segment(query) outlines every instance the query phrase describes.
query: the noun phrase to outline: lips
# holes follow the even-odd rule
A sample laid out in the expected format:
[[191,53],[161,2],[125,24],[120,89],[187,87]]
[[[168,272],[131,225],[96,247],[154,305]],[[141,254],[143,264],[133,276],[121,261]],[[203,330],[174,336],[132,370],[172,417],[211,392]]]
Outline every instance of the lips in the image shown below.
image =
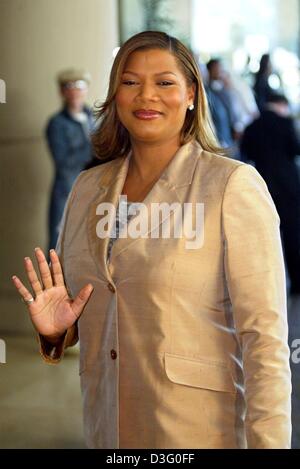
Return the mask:
[[151,110],[142,109],[135,111],[133,114],[138,118],[144,120],[150,120],[159,118],[162,114],[161,112],[155,110]]

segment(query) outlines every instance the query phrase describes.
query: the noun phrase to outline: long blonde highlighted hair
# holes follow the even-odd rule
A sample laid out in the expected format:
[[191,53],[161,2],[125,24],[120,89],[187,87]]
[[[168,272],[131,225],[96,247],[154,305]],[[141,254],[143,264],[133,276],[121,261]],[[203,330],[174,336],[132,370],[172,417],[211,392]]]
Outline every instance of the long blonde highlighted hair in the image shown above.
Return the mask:
[[198,66],[191,52],[177,39],[163,32],[151,31],[144,31],[133,36],[127,40],[119,50],[115,58],[110,74],[109,87],[106,99],[100,106],[96,107],[95,115],[99,123],[97,129],[92,136],[92,141],[97,157],[102,160],[111,159],[126,155],[131,149],[131,143],[129,133],[119,120],[115,103],[115,97],[120,83],[125,64],[130,54],[135,51],[154,49],[161,49],[166,50],[173,54],[186,79],[188,86],[195,85],[194,111],[188,111],[181,132],[181,141],[182,145],[193,139],[197,140],[204,150],[226,156],[226,151],[220,147],[214,133],[205,91],[203,83]]

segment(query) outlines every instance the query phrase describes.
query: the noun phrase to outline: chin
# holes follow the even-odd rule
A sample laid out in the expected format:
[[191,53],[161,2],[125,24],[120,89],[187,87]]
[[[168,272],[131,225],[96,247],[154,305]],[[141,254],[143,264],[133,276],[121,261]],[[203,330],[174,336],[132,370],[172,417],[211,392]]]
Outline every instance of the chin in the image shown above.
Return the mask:
[[146,132],[144,133],[133,133],[131,134],[134,140],[141,142],[149,142],[149,143],[157,141],[161,139],[162,135],[159,133],[150,132],[146,133]]
[[138,140],[154,140],[158,139],[162,136],[164,132],[162,131],[161,127],[154,125],[143,125],[143,121],[140,125],[136,126],[132,126],[129,132],[132,137]]

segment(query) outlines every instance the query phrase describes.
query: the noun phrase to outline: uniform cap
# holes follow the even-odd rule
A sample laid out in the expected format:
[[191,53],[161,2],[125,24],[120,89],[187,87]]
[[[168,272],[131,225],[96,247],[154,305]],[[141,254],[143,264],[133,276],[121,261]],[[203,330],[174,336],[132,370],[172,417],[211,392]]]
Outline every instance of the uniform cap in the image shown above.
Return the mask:
[[62,86],[68,83],[73,82],[80,82],[84,81],[85,82],[89,85],[91,81],[91,77],[90,73],[83,69],[79,69],[72,68],[61,71],[57,76],[57,80],[59,85]]

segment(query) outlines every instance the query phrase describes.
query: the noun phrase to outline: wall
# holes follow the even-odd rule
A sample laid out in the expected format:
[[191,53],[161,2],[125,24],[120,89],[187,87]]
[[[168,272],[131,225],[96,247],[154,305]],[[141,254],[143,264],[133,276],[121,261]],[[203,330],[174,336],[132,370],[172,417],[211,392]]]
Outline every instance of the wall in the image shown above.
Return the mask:
[[60,100],[56,89],[55,76],[59,70],[71,66],[88,68],[93,78],[88,101],[91,105],[98,99],[104,99],[112,58],[112,49],[118,45],[118,16],[116,0],[0,0],[0,78],[6,82],[6,104],[0,104],[0,257],[0,338],[6,332],[28,332],[32,330],[25,306],[20,300],[10,279],[13,273],[25,278],[23,263],[24,256],[34,256],[34,246],[47,247],[47,214],[49,193],[53,176],[53,167],[44,139],[44,130],[48,117],[60,107]]

